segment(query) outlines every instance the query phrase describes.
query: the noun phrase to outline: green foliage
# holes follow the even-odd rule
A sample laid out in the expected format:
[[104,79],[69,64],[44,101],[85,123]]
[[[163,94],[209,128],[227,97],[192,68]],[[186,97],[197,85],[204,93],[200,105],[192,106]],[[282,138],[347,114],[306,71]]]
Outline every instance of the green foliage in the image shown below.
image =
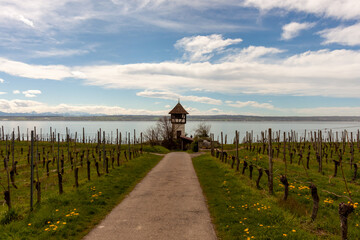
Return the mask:
[[152,145],[144,145],[143,147],[143,151],[145,152],[158,153],[165,154],[171,152],[168,149],[162,146],[158,145],[150,146]]
[[7,224],[11,223],[12,221],[19,220],[22,218],[17,212],[14,208],[11,208],[11,209],[5,212],[1,217],[0,224],[4,225]]
[[194,152],[198,152],[199,150],[199,144],[197,140],[196,140],[192,142],[190,146],[193,153]]
[[210,124],[206,124],[205,122],[200,122],[195,130],[195,136],[202,138],[205,138],[209,137],[211,126]]
[[128,162],[122,162],[121,166],[110,170],[109,174],[104,173],[101,177],[93,176],[91,181],[82,181],[79,187],[75,189],[73,186],[67,187],[62,195],[58,194],[57,189],[47,189],[43,192],[46,198],[43,198],[41,204],[35,205],[33,212],[29,212],[28,205],[24,207],[25,211],[22,219],[16,217],[18,213],[14,212],[1,219],[11,219],[12,221],[5,225],[0,225],[0,240],[15,239],[43,240],[56,239],[81,239],[97,224],[104,218],[113,207],[117,205],[154,166],[160,161],[161,157],[151,154],[145,154]]
[[[287,166],[286,172],[283,157],[283,143],[273,143],[274,152],[273,156],[274,172],[274,196],[267,195],[267,177],[264,172],[260,182],[260,191],[256,187],[256,180],[259,174],[257,168],[267,169],[269,166],[266,147],[263,155],[264,146],[260,143],[252,143],[252,150],[248,150],[247,144],[239,145],[240,173],[237,172],[231,168],[231,156],[236,154],[230,144],[225,149],[231,149],[227,151],[229,158],[225,163],[208,156],[201,156],[208,161],[203,161],[200,169],[211,166],[225,169],[222,177],[229,183],[227,177],[232,175],[242,183],[250,188],[241,190],[253,198],[261,196],[267,201],[271,202],[272,209],[276,208],[280,210],[276,214],[291,215],[293,219],[289,222],[294,222],[298,224],[300,228],[309,232],[321,239],[340,239],[340,224],[338,210],[339,203],[349,201],[347,192],[340,167],[339,166],[337,176],[333,178],[334,172],[334,164],[333,159],[339,160],[339,155],[335,153],[334,144],[332,146],[328,143],[323,143],[324,149],[327,155],[323,155],[323,169],[322,173],[318,173],[318,163],[313,145],[307,142],[304,148],[303,157],[300,162],[300,156],[295,144],[292,147],[292,163],[290,163],[290,153],[287,145],[285,149]],[[353,201],[357,207],[360,198],[359,177],[353,181],[355,167],[350,167],[349,160],[351,157],[350,144],[346,144],[346,149],[343,158],[344,160],[342,166],[347,183]],[[348,222],[349,226],[348,231],[349,239],[356,239],[360,234],[360,216],[356,208],[354,213],[350,214]],[[312,223],[310,219],[313,203],[309,187],[311,181],[316,185],[320,199],[320,204],[318,214],[316,220]],[[284,187],[280,180],[280,176],[286,173],[289,184],[289,197],[286,202],[282,200],[284,193]],[[234,199],[239,197],[237,191],[241,186],[235,185],[229,188],[229,198]],[[246,170],[244,176],[241,173],[244,161],[248,162],[248,166],[253,165],[253,170],[252,179],[249,178],[249,166]],[[353,163],[360,164],[360,149],[355,148]],[[207,178],[210,186],[216,184],[213,176],[208,175]],[[307,154],[310,148],[309,169],[305,170],[307,162]],[[220,198],[221,193],[217,192],[216,198]],[[206,187],[204,187],[204,192],[207,192]],[[194,166],[196,167],[196,162],[194,159]],[[239,202],[244,201],[239,198]],[[225,197],[225,201],[229,201]],[[217,204],[221,204],[220,200]],[[262,215],[266,219],[266,215]],[[279,155],[277,152],[279,148]],[[220,217],[213,217],[216,219]]]
[[205,196],[206,196],[209,208],[216,230],[219,239],[227,240],[238,239],[269,239],[275,240],[280,239],[296,239],[300,240],[307,239],[337,239],[332,236],[332,233],[326,232],[324,236],[318,235],[314,232],[309,231],[306,221],[302,218],[298,219],[295,215],[279,206],[277,197],[269,196],[266,191],[256,189],[247,176],[240,175],[218,160],[207,154],[193,159],[193,163]]

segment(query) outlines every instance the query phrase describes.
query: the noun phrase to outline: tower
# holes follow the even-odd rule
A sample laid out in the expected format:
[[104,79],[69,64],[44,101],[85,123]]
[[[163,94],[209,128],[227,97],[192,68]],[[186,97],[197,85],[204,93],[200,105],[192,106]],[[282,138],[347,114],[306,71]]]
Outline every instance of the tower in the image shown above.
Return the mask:
[[171,116],[171,121],[172,125],[173,133],[174,138],[179,139],[181,135],[182,136],[185,136],[185,129],[186,119],[186,115],[189,114],[183,107],[180,103],[180,100],[177,104],[169,113]]

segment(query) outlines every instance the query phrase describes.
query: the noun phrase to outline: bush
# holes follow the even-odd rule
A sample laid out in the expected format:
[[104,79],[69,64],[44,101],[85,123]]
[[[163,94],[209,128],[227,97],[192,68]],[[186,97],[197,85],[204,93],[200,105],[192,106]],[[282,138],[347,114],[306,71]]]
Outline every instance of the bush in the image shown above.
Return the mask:
[[198,141],[195,141],[191,143],[191,150],[194,152],[198,152],[199,150],[199,146]]
[[0,224],[5,225],[5,224],[9,224],[11,222],[15,220],[20,220],[21,218],[21,216],[12,208],[3,215],[0,221]]

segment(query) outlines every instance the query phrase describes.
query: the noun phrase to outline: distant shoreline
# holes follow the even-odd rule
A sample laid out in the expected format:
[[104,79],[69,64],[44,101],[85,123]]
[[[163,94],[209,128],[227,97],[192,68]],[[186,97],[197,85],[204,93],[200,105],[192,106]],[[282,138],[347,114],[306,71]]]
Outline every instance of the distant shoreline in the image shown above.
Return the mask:
[[[207,116],[196,115],[190,116],[186,119],[189,121],[234,121],[259,122],[278,121],[291,122],[317,122],[321,121],[336,122],[360,122],[360,116],[312,116],[308,117],[292,116],[254,116],[232,115],[205,115]],[[164,116],[146,115],[122,115],[118,116],[0,116],[0,121],[155,121]]]

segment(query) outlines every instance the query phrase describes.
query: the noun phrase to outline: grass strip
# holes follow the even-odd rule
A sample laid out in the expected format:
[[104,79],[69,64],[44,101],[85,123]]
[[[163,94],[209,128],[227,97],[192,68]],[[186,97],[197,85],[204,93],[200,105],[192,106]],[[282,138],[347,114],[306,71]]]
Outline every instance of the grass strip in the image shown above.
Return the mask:
[[[5,225],[0,225],[0,239],[40,239],[80,239],[84,236],[110,212],[116,205],[120,203],[123,199],[148,172],[159,162],[162,157],[150,154],[145,154],[140,157],[127,162],[123,165],[114,169],[108,174],[99,178],[83,184],[78,188],[66,193],[62,195],[54,194],[35,208],[33,212],[26,216],[18,216],[20,219]],[[16,215],[16,208],[14,212],[7,213]]]
[[205,195],[207,199],[210,213],[219,239],[274,239],[337,239],[339,238],[328,232],[317,232],[313,230],[313,223],[301,218],[296,214],[281,207],[278,197],[268,195],[266,190],[260,190],[256,189],[247,176],[243,176],[219,161],[207,154],[193,158],[193,164]]

